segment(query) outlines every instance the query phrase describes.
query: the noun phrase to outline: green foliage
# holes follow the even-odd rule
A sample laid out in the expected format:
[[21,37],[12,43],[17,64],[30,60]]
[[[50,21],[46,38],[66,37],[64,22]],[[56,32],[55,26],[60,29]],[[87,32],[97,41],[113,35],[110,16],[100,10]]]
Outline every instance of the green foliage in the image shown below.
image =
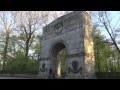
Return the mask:
[[66,63],[67,57],[67,53],[66,49],[64,49],[60,52],[62,53],[61,58],[62,56],[61,63],[61,70],[63,74],[63,77],[66,72]]
[[17,51],[16,56],[15,58],[9,57],[7,58],[7,62],[6,62],[4,67],[4,71],[17,72],[21,72],[19,73],[25,72],[34,71],[38,71],[38,65],[37,61],[30,59],[31,58],[26,59],[23,53],[18,52]]
[[0,60],[0,70],[2,70],[2,65]]
[[60,59],[61,65],[61,75],[63,79],[66,73],[66,65],[67,55],[67,51],[65,47],[64,49],[63,49],[58,53],[57,58],[59,62]]
[[112,44],[111,46],[111,43],[107,40],[105,40],[105,37],[100,34],[102,33],[98,30],[94,30],[93,34],[94,46],[95,55],[96,65],[95,63],[96,67],[96,72],[118,72],[120,71],[120,67],[119,65],[120,61],[118,60],[120,60],[120,56],[115,47],[114,48]]

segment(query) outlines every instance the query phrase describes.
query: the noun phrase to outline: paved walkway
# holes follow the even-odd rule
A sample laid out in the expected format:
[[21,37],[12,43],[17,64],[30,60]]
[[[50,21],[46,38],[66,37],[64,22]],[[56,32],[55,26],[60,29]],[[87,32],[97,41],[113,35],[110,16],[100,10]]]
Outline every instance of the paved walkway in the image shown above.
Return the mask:
[[0,77],[0,79],[38,79],[36,78],[27,78],[15,77]]

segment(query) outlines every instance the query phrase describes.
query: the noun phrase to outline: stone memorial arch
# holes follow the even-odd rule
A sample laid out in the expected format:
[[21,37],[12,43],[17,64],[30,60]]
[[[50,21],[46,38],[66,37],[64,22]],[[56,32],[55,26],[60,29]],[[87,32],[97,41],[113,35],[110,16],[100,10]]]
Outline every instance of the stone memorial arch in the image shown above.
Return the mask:
[[49,74],[49,69],[51,68],[53,71],[55,75],[55,78],[57,78],[60,76],[59,69],[60,71],[59,63],[60,63],[57,59],[56,61],[56,57],[58,53],[61,49],[66,48],[67,50],[67,55],[66,66],[67,64],[65,79],[88,79],[95,78],[95,71],[94,66],[95,64],[94,57],[93,42],[91,32],[92,32],[91,21],[90,15],[87,12],[83,11],[74,11],[76,12],[72,12],[57,19],[48,25],[44,27],[43,32],[43,36],[41,54],[39,60],[39,72],[38,76],[41,78],[46,78]]

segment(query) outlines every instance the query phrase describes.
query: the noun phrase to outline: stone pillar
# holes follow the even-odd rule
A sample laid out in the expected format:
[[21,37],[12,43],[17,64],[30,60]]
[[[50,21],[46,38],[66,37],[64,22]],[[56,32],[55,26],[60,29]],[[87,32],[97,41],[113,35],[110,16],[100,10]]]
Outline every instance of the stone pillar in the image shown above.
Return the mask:
[[42,79],[47,79],[47,78],[49,74],[50,64],[51,63],[50,60],[41,60],[39,64],[39,70],[38,77]]
[[85,79],[93,78],[97,78],[95,76],[95,62],[94,53],[94,49],[92,35],[92,31],[91,18],[89,14],[87,13],[83,13],[84,25],[84,29],[83,27],[84,33],[84,50],[85,54],[84,58],[85,64]]
[[74,35],[72,31],[71,33],[70,31],[71,35],[70,37],[74,38],[69,41],[69,46],[70,46],[69,50],[68,54],[69,53],[67,61],[67,74],[66,78],[71,79],[89,79],[96,78],[95,75],[95,64],[94,53],[94,49],[92,37],[92,30],[91,19],[89,14],[85,12],[78,12],[79,14],[78,20],[80,20],[79,22],[79,26],[80,26],[78,30],[74,30]]

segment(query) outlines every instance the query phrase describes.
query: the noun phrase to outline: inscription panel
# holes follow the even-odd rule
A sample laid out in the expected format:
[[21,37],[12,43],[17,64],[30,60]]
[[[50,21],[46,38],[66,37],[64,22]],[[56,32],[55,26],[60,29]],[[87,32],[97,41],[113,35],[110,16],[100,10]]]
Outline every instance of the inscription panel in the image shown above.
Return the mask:
[[67,18],[62,21],[55,24],[51,24],[45,27],[43,31],[43,38],[44,40],[50,38],[54,37],[61,34],[75,30],[79,28],[80,24],[81,23],[79,23],[81,19],[80,18],[79,14],[75,14],[74,16]]

